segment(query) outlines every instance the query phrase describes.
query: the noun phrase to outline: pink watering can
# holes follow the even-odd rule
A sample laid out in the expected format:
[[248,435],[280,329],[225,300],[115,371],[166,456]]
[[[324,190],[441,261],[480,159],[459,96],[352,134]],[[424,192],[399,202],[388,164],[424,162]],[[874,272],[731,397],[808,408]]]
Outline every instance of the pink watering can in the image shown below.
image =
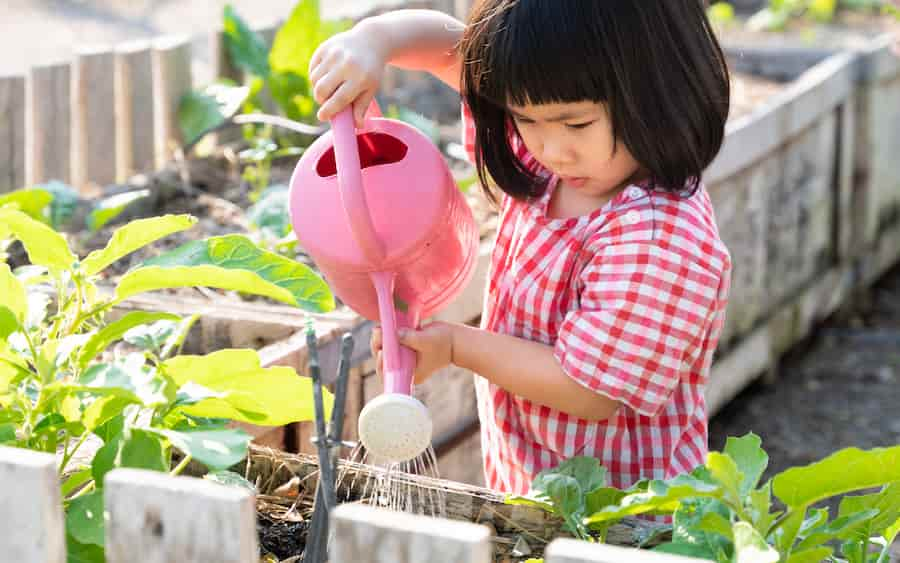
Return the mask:
[[470,209],[460,193],[439,150],[423,133],[400,121],[382,118],[373,102],[363,128],[356,132],[351,110],[346,109],[332,120],[332,130],[318,138],[304,153],[291,176],[289,197],[291,222],[298,238],[338,297],[351,308],[368,319],[380,321],[383,333],[384,393],[366,405],[359,417],[359,437],[369,452],[394,463],[409,460],[423,452],[431,442],[431,419],[423,404],[411,396],[416,352],[398,344],[398,327],[417,327],[421,319],[430,317],[454,299],[471,279],[476,259],[479,235]]

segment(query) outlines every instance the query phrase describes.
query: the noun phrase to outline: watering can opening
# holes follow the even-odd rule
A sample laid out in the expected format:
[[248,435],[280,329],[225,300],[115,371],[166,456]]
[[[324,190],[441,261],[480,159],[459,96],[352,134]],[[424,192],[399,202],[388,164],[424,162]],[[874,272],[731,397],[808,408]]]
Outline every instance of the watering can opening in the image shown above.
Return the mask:
[[[357,135],[357,144],[360,160],[360,168],[363,169],[375,166],[395,163],[404,159],[408,151],[407,145],[392,135],[379,132],[370,132]],[[330,147],[321,157],[316,165],[316,171],[319,177],[326,178],[337,174],[337,166],[334,147]]]

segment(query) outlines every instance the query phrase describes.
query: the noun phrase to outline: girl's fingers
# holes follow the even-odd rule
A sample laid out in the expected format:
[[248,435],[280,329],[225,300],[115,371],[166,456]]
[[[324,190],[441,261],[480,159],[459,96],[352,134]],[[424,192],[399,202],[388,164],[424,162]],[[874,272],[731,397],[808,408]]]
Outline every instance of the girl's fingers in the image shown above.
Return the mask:
[[344,82],[344,77],[338,72],[333,70],[314,82],[313,97],[319,104],[324,105],[333,95]]
[[379,353],[382,348],[382,333],[380,327],[374,327],[371,335],[370,342],[371,352],[374,357]]
[[375,94],[368,91],[358,97],[354,103],[354,108],[353,110],[356,127],[360,129],[364,127],[365,115],[367,110]]
[[375,355],[376,361],[376,371],[377,375],[382,376],[383,374],[383,363],[382,352],[378,351]]
[[[355,82],[343,82],[321,107],[317,116],[320,121],[328,121],[338,113],[352,103],[358,93],[358,89]],[[324,80],[329,80],[327,76]]]

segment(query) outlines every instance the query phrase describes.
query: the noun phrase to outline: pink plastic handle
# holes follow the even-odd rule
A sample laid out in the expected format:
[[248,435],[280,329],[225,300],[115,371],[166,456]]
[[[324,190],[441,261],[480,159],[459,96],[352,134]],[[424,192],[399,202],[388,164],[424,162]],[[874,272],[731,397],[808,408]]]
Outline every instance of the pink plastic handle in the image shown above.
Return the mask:
[[416,360],[415,351],[399,344],[398,331],[399,326],[414,326],[416,321],[396,312],[393,301],[395,274],[391,272],[372,272],[370,275],[378,297],[380,319],[382,330],[382,340],[384,392],[389,393],[401,393],[409,396],[412,391],[412,383]]
[[362,174],[355,126],[351,107],[347,107],[332,119],[332,126],[338,183],[342,202],[352,232],[357,243],[370,263],[377,266],[383,263],[386,255],[384,247],[375,231],[362,183]]

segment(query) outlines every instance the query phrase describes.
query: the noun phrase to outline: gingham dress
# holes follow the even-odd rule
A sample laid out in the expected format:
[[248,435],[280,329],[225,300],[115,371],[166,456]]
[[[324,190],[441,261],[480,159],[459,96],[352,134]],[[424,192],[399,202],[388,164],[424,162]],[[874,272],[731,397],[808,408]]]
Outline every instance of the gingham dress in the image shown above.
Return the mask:
[[[632,185],[592,214],[568,219],[547,218],[547,209],[556,179],[543,197],[528,203],[504,197],[485,299],[481,328],[551,345],[564,372],[586,389],[621,402],[621,407],[608,421],[588,421],[519,397],[475,375],[486,485],[493,489],[518,494],[527,493],[535,475],[577,454],[596,457],[609,472],[610,484],[623,489],[641,478],[668,478],[704,464],[707,451],[707,420],[704,392],[716,344],[723,325],[731,268],[729,253],[719,238],[710,199],[702,187],[689,199]],[[463,107],[465,144],[472,160],[474,131],[469,113]],[[521,143],[513,140],[519,158],[538,173],[545,173]]]

